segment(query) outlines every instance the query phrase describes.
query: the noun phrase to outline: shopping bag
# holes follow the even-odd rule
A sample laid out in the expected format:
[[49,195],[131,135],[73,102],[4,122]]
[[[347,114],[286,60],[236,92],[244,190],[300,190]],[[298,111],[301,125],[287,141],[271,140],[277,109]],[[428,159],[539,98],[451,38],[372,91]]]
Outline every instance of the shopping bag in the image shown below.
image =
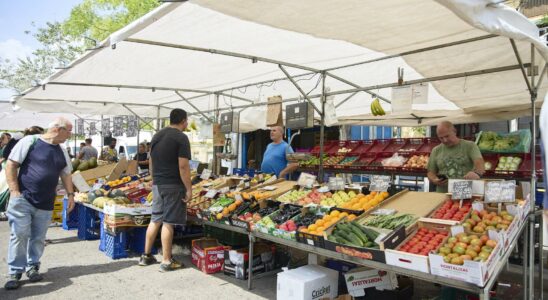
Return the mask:
[[267,112],[266,117],[267,121],[266,122],[266,126],[270,127],[279,126],[283,126],[282,103],[282,97],[278,95],[279,96],[273,96],[268,98]]

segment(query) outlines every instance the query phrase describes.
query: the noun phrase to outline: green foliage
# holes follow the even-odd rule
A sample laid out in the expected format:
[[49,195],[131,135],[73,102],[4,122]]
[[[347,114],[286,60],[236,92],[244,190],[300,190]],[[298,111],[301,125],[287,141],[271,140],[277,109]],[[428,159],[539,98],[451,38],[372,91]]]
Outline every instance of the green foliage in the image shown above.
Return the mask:
[[32,56],[14,61],[0,58],[0,88],[8,88],[17,93],[21,93],[25,90],[40,83],[44,79],[54,73],[56,67],[64,67],[84,53],[85,49],[97,46],[95,41],[99,42],[105,39],[112,33],[120,29],[155,8],[161,3],[157,0],[83,0],[83,2],[72,9],[70,17],[62,22],[48,22],[44,28],[36,28],[33,32],[29,31],[25,33],[31,34],[39,41],[42,46],[33,52]]

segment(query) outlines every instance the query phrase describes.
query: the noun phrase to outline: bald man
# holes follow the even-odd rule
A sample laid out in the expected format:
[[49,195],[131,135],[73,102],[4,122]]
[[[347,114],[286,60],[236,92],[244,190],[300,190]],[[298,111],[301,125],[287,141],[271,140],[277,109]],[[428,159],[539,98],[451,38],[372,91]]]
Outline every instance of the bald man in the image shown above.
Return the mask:
[[432,183],[437,186],[436,192],[448,192],[447,182],[449,178],[454,179],[465,179],[474,180],[479,179],[484,173],[484,161],[478,147],[474,142],[463,140],[457,137],[457,130],[451,122],[445,121],[439,124],[436,131],[441,143],[433,149],[428,162],[427,169],[428,171],[427,176]]
[[296,170],[298,167],[298,163],[288,163],[286,157],[286,153],[293,153],[293,150],[289,144],[283,140],[283,135],[284,129],[280,126],[271,127],[270,133],[270,137],[272,141],[268,146],[263,156],[263,160],[261,166],[261,171],[265,173],[274,173],[277,177],[282,178]]

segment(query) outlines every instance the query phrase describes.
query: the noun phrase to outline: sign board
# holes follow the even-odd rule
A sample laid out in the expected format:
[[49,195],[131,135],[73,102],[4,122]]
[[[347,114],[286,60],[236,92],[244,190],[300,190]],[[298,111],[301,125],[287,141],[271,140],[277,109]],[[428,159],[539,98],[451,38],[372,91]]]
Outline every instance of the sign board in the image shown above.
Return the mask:
[[484,201],[487,203],[513,202],[515,201],[515,181],[491,181],[486,183]]
[[369,190],[372,191],[382,192],[387,191],[390,186],[391,182],[391,178],[390,176],[380,175],[371,175],[370,178],[370,185]]
[[199,177],[203,180],[206,180],[210,178],[212,173],[212,171],[208,169],[204,169],[202,172],[201,176]]
[[137,136],[139,129],[139,121],[137,117],[135,116],[128,116],[127,119],[127,125],[126,136],[129,137],[133,137]]
[[84,129],[84,120],[82,119],[77,119],[76,122],[76,130],[75,134],[79,135],[83,135],[85,134]]
[[328,182],[328,186],[329,190],[344,190],[345,188],[345,183],[343,178],[337,177],[330,177]]
[[411,86],[401,86],[397,87],[392,87],[392,112],[397,113],[407,112],[411,111],[412,105],[412,101],[413,91]]
[[217,196],[218,191],[214,189],[210,189],[204,196],[205,198],[209,198],[211,199],[215,198],[216,194]]
[[110,119],[106,118],[108,119],[103,119],[101,123],[101,134],[104,136],[106,136],[110,134]]
[[96,135],[97,133],[96,122],[90,122],[89,127],[90,136]]
[[453,182],[452,187],[453,187],[452,192],[452,198],[455,199],[471,199],[472,197],[472,181],[470,180],[465,180],[461,181],[457,181]]
[[302,172],[304,173],[301,173],[297,182],[297,184],[303,187],[312,188],[316,180],[316,177],[317,176],[306,173]]
[[412,85],[412,100],[413,104],[428,104],[428,83],[418,83],[420,84],[416,84]]
[[121,116],[117,116],[113,118],[113,136],[122,136],[123,134],[123,117]]

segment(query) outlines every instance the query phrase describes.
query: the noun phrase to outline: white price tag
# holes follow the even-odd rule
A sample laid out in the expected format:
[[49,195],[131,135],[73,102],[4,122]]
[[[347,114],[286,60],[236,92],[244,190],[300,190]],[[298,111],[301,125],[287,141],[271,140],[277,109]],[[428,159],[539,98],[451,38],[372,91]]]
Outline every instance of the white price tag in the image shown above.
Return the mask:
[[204,169],[202,172],[201,176],[199,177],[203,180],[206,180],[210,178],[212,173],[212,171],[208,169]]
[[306,173],[302,172],[304,173],[301,173],[297,182],[297,184],[303,187],[312,188],[313,185],[316,179],[316,177],[317,176]]
[[394,209],[378,209],[371,213],[373,215],[394,215],[397,211]]
[[330,191],[330,190],[327,186],[324,186],[320,187],[317,191],[320,193],[326,193]]
[[229,192],[230,188],[229,187],[225,187],[219,190],[221,191],[218,191],[222,194],[226,194],[225,193]]
[[204,197],[207,198],[213,199],[217,195],[218,191],[214,189],[209,190],[207,193],[206,193]]
[[276,190],[278,188],[275,186],[264,186],[266,187],[262,187],[261,190],[265,190],[270,191]]
[[337,177],[330,177],[329,179],[328,186],[329,190],[344,190],[345,188],[345,184],[343,178]]
[[241,195],[242,194],[235,194],[235,200],[243,201],[243,199]]
[[380,175],[371,175],[370,178],[370,186],[369,190],[372,191],[383,192],[387,191],[391,183],[391,178],[390,176]]

